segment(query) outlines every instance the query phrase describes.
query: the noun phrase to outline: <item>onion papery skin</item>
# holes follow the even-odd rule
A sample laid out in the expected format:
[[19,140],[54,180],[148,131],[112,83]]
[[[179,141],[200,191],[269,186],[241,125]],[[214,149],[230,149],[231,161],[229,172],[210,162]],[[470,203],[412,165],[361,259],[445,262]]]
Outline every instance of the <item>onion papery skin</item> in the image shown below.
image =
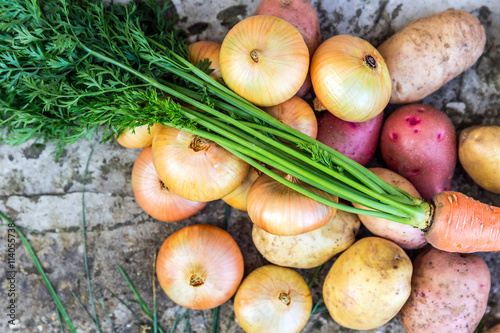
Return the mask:
[[145,147],[137,157],[132,170],[132,187],[135,198],[137,202],[145,212],[155,219],[165,222],[174,222],[186,219],[198,213],[206,206],[206,202],[196,202],[185,199],[175,194],[165,187],[158,175],[153,164],[152,151],[152,147]]
[[[336,209],[305,196],[296,191],[264,174],[262,174],[253,184],[250,189],[247,196],[247,211],[249,216],[253,223],[269,233],[280,236],[292,236],[302,234],[319,228],[325,225],[336,214]],[[273,170],[277,175],[292,181],[303,188],[332,201],[338,202],[338,197],[332,195],[291,177],[278,170]]]
[[309,51],[300,33],[289,23],[277,17],[265,15],[257,15],[242,20],[231,29],[225,37],[221,46],[219,63],[223,79],[228,87],[242,97],[259,106],[273,106],[286,101],[296,94],[303,84],[309,69]]
[[189,59],[192,64],[196,64],[196,63],[205,59],[209,59],[211,62],[209,69],[214,69],[209,75],[216,80],[220,82],[222,81],[222,75],[220,70],[219,61],[221,44],[209,41],[199,41],[188,45]]
[[263,110],[278,120],[287,125],[315,139],[316,139],[318,128],[317,118],[313,110],[308,103],[298,96],[294,96],[290,99],[277,105],[263,108]]
[[222,200],[232,207],[242,211],[247,211],[247,195],[250,188],[254,181],[259,177],[259,173],[254,167],[250,167],[247,175],[245,179],[239,187],[235,190],[229,194],[222,198]]
[[388,103],[391,95],[391,81],[387,67],[384,60],[380,54],[371,44],[360,38],[348,35],[338,35],[328,39],[322,43],[314,53],[311,63],[311,77],[314,91],[318,99],[330,112],[342,120],[354,122],[363,122],[375,117],[384,110]]
[[265,265],[253,271],[244,279],[235,296],[234,305],[235,316],[243,330],[248,333],[281,333],[285,332],[290,333],[299,332],[307,324],[312,308],[312,298],[310,290],[303,278],[292,269],[273,265]]
[[165,240],[159,251],[156,263],[157,276],[161,287],[170,299],[177,304],[190,309],[205,310],[214,308],[224,303],[234,295],[240,284],[243,277],[244,267],[242,254],[237,244],[228,232],[215,226],[204,224],[198,224],[185,227],[174,233]]
[[146,125],[138,126],[133,129],[128,129],[122,132],[122,134],[116,139],[118,143],[122,146],[126,148],[137,149],[146,147],[151,146],[153,138],[154,132],[158,125],[156,124],[152,126]]
[[187,132],[172,128],[162,127],[156,131],[152,145],[154,166],[160,178],[170,190],[180,196],[189,200],[205,202],[220,199],[235,190],[244,180],[249,168],[248,164],[215,143],[195,136]]

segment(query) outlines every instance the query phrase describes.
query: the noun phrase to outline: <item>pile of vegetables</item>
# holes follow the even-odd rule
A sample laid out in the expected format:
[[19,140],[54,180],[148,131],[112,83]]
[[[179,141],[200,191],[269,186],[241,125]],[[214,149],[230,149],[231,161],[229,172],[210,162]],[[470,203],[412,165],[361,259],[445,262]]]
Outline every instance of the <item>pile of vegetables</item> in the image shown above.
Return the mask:
[[[168,4],[150,0],[124,6],[91,1],[48,0],[39,2],[11,0],[0,2],[0,123],[3,141],[13,145],[32,140],[55,142],[60,152],[67,145],[102,133],[102,142],[115,138],[122,146],[142,149],[132,169],[132,188],[138,204],[155,219],[171,223],[197,214],[210,201],[222,199],[237,209],[246,210],[254,225],[252,237],[257,248],[272,265],[261,267],[243,279],[243,258],[237,244],[226,231],[209,225],[191,225],[169,236],[161,247],[156,264],[157,277],[165,293],[176,303],[191,309],[212,309],[234,297],[235,317],[246,332],[299,332],[308,320],[312,305],[310,288],[293,268],[315,268],[340,253],[322,287],[324,302],[334,321],[350,329],[371,329],[383,325],[398,314],[407,332],[474,330],[485,311],[490,284],[488,268],[477,255],[452,254],[500,250],[500,210],[450,189],[457,158],[478,185],[497,193],[500,166],[497,126],[469,129],[460,134],[458,149],[454,126],[445,114],[429,105],[415,104],[404,105],[383,121],[383,111],[388,103],[410,104],[427,96],[471,66],[484,50],[485,32],[478,20],[466,12],[449,10],[414,22],[376,48],[360,38],[341,34],[322,42],[314,8],[306,0],[277,10],[278,2],[262,0],[256,15],[243,20],[231,29],[221,45],[204,41],[187,46],[172,21],[164,18]],[[434,285],[433,261],[451,262],[472,273],[460,274],[464,297],[449,302],[463,310],[469,297],[481,295],[463,316],[423,319],[425,314],[436,314],[435,300],[425,296],[453,286],[457,269],[439,275],[444,280]],[[388,168],[364,168],[375,152],[380,134],[381,151]],[[409,62],[406,53],[434,42],[433,51]],[[303,96],[311,89],[324,113],[317,117]],[[376,236],[355,241],[361,223]],[[404,250],[423,248],[429,244],[413,264]],[[429,68],[425,78],[416,68]],[[303,24],[308,16],[313,27]]]

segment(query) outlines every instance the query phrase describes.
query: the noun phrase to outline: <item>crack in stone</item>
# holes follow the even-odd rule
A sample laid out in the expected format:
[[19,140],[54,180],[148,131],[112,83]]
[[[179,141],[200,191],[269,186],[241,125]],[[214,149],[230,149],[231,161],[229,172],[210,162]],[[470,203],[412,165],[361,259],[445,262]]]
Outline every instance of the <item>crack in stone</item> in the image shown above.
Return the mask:
[[[138,214],[126,221],[115,224],[113,226],[107,227],[100,225],[98,225],[92,228],[86,228],[86,233],[114,231],[123,227],[132,226],[137,226],[142,225],[148,223],[154,222],[155,221],[149,218],[144,218],[139,221],[133,221],[137,218],[145,214],[145,212]],[[17,227],[22,231],[43,234],[49,233],[62,234],[73,234],[82,233],[81,226],[74,226],[63,228],[58,228],[43,230],[32,229],[19,226]],[[7,227],[7,224],[0,224],[0,226]]]

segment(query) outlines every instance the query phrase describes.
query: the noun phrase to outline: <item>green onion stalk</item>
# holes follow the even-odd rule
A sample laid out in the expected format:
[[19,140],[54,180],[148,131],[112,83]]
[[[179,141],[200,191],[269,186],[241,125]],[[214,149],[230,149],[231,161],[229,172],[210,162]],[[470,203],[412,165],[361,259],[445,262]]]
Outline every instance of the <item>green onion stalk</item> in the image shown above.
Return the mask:
[[[209,63],[207,59],[194,65],[190,63],[183,33],[174,27],[176,19],[172,4],[167,1],[145,0],[138,5],[130,2],[127,6],[103,3],[99,0],[0,0],[0,124],[2,141],[15,145],[31,140],[55,143],[57,152],[61,152],[66,145],[98,135],[104,143],[129,128],[158,123],[185,131],[215,142],[265,174],[303,194],[326,205],[353,213],[379,217],[425,229],[428,225],[431,214],[431,204],[384,182],[369,170],[329,147],[284,124],[210,77]],[[324,191],[372,209],[362,209],[340,204],[313,193],[276,174],[274,168]]]

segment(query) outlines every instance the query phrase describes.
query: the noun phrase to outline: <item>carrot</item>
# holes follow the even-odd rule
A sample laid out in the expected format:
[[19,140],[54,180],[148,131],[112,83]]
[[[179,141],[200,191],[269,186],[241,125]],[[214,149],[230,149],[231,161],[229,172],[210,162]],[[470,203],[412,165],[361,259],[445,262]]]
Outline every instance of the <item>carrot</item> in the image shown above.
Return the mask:
[[466,253],[471,252],[494,251],[500,251],[500,208],[488,205],[480,202],[458,192],[448,191],[444,191],[434,196],[432,199],[435,209],[429,230],[426,233],[427,241],[433,246],[441,250],[452,252],[459,252]]

